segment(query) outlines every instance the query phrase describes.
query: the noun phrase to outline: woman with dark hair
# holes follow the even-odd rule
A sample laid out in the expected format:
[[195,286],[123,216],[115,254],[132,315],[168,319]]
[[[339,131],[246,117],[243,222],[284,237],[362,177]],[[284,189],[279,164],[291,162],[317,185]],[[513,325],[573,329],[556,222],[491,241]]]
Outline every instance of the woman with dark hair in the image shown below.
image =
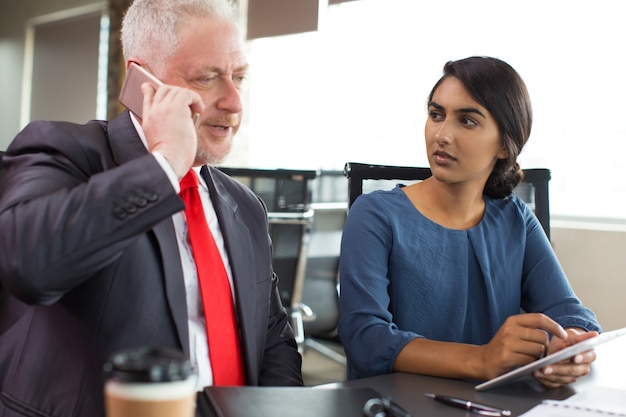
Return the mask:
[[[428,99],[428,117],[425,127],[425,141],[432,177],[420,183],[360,196],[352,206],[343,231],[341,255],[341,288],[339,333],[348,358],[348,378],[352,379],[399,371],[455,378],[489,379],[572,344],[596,335],[600,327],[593,312],[584,306],[574,293],[537,219],[523,201],[510,194],[524,177],[516,160],[531,133],[532,111],[525,83],[512,67],[497,58],[473,57],[447,63],[442,77],[435,85]],[[549,388],[568,384],[588,373],[595,354],[589,351],[535,372],[534,377]]]

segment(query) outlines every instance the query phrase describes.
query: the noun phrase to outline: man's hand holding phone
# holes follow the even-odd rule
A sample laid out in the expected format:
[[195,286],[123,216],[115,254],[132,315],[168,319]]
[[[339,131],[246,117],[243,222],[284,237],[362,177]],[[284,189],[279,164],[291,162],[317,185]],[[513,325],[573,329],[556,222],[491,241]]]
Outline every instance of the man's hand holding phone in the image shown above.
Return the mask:
[[150,152],[156,151],[165,157],[179,178],[183,176],[193,164],[196,156],[197,148],[197,133],[194,119],[203,112],[204,108],[201,98],[196,92],[185,88],[164,84],[138,65],[131,63],[120,97],[120,101],[141,120],[143,129],[147,139],[148,147]]

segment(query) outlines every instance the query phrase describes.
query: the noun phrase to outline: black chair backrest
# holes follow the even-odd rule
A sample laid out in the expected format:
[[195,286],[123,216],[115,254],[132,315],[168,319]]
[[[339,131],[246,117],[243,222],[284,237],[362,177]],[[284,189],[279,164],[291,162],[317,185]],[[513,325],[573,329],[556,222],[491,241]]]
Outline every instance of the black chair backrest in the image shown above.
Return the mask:
[[549,240],[550,238],[550,220],[549,197],[549,182],[551,178],[551,173],[549,169],[545,168],[537,168],[533,169],[523,169],[524,175],[524,181],[514,189],[513,193],[522,199],[534,212],[541,224]]
[[[0,151],[0,177],[1,177],[3,169],[2,160],[3,156],[5,152],[4,151]],[[0,291],[2,288],[2,283],[0,280]]]
[[291,309],[300,302],[306,265],[307,237],[314,212],[310,209],[311,199],[311,183],[318,173],[313,170],[262,169],[219,167],[220,170],[247,186],[264,201],[268,209],[269,231],[273,246],[272,261],[274,270],[279,278],[279,289],[283,305]]
[[[344,174],[348,179],[349,200],[348,205],[349,208],[359,195],[376,189],[391,188],[396,184],[401,182],[410,183],[421,181],[431,176],[430,168],[421,167],[391,166],[347,162],[344,168]],[[534,212],[549,239],[550,239],[549,190],[548,184],[551,178],[550,169],[541,168],[536,169],[524,169],[524,181],[512,192],[522,199]],[[368,188],[369,180],[375,182],[374,186],[370,183]]]

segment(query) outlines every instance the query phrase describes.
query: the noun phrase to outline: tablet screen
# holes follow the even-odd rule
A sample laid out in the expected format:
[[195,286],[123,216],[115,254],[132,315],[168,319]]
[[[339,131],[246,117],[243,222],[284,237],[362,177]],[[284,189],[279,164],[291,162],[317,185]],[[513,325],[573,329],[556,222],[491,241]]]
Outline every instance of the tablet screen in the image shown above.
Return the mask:
[[626,327],[614,331],[606,332],[599,335],[570,346],[523,366],[510,371],[506,373],[475,386],[476,391],[480,391],[495,387],[530,374],[536,370],[572,357],[579,353],[586,351],[598,345],[614,339],[621,336],[626,335]]

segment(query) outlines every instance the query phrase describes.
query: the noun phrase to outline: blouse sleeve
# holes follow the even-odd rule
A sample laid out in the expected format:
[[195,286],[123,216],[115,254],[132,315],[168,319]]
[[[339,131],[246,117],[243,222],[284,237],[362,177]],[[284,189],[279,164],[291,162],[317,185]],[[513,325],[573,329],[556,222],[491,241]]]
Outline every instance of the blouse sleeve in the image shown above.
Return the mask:
[[549,241],[546,236],[539,222],[531,210],[521,200],[516,199],[522,213],[526,227],[526,242],[523,268],[521,305],[524,311],[531,312],[541,312],[550,317],[564,327],[578,327],[588,331],[601,330],[593,311],[584,306],[574,292],[561,267]]
[[396,356],[409,341],[420,336],[412,332],[400,331],[393,322],[393,318],[389,311],[390,298],[387,290],[389,283],[387,276],[392,240],[393,228],[390,222],[398,213],[387,213],[387,209],[373,194],[361,195],[352,206],[343,229],[341,248],[340,273],[340,284],[341,288],[340,307],[339,334],[348,358],[348,379],[391,373]]

